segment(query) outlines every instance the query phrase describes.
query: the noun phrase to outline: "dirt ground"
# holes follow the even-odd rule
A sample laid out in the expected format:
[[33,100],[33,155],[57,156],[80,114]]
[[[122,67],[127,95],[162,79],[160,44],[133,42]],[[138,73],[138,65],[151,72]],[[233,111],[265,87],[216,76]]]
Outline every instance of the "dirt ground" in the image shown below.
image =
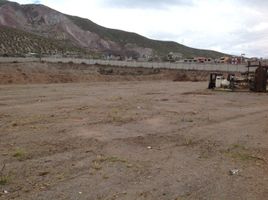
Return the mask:
[[[207,82],[135,81],[125,82],[103,82],[29,85],[0,85],[0,199],[39,200],[55,199],[90,200],[197,200],[261,200],[268,199],[268,94],[219,92],[207,91]],[[232,176],[230,170],[236,170]]]
[[97,82],[132,81],[157,80],[189,81],[204,81],[208,79],[209,72],[205,71],[197,71],[175,70],[160,69],[144,68],[138,68],[116,67],[96,65],[77,64],[71,63],[47,63],[31,62],[29,63],[0,63],[0,84],[35,84],[66,83]]

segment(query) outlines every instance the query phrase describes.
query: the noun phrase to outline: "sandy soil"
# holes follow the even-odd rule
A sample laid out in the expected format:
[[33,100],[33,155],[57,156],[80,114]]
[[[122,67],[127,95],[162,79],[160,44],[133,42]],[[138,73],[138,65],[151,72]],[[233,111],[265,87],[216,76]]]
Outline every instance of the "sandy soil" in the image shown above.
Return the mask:
[[[205,82],[144,81],[140,82],[131,81],[127,82],[118,82],[80,83],[40,85],[0,85],[0,199],[39,200],[55,199],[104,200],[157,200],[213,199],[218,200],[261,200],[268,199],[268,98],[268,94],[215,92],[207,91]],[[239,170],[234,175],[230,175],[230,170]]]

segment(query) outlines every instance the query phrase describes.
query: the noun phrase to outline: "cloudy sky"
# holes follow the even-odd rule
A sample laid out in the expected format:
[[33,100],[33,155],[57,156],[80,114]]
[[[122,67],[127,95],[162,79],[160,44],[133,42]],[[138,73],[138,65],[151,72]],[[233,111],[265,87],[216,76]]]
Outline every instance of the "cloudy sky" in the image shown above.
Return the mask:
[[41,0],[37,1],[31,0],[16,0],[20,3],[41,3],[65,13],[87,18],[103,26],[139,33],[152,39],[169,40],[175,41],[191,47],[216,50],[232,54],[240,55],[244,53],[248,56],[268,57],[268,0],[91,0],[87,1],[83,0]]

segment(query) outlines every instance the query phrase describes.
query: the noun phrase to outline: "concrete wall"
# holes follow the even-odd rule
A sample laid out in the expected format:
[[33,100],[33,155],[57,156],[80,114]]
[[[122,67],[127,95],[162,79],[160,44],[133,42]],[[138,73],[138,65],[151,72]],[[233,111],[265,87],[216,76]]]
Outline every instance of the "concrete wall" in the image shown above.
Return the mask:
[[[41,59],[43,62],[60,63],[58,62],[67,63],[71,62],[74,63],[79,64],[83,63],[93,65],[95,64],[111,66],[139,67],[150,68],[157,68],[172,69],[193,70],[212,71],[235,72],[246,72],[247,68],[243,65],[218,64],[206,63],[202,64],[192,63],[167,63],[161,62],[163,63],[151,62],[137,62],[132,61],[130,62],[126,61],[122,61],[100,60],[86,59],[64,58],[55,58],[45,57]],[[0,57],[0,63],[15,62],[36,62],[41,61],[37,58],[16,58],[4,57]]]
[[17,57],[19,58],[15,57],[0,57],[0,63],[5,63],[20,62],[36,62],[41,60],[37,58],[21,58]]

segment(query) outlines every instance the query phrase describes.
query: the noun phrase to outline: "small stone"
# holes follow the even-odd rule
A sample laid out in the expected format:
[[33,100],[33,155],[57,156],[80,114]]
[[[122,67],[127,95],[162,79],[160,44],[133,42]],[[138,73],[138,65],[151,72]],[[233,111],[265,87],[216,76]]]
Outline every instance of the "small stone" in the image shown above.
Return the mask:
[[239,171],[238,169],[232,169],[234,170],[230,170],[229,173],[231,175],[236,175],[240,172]]

